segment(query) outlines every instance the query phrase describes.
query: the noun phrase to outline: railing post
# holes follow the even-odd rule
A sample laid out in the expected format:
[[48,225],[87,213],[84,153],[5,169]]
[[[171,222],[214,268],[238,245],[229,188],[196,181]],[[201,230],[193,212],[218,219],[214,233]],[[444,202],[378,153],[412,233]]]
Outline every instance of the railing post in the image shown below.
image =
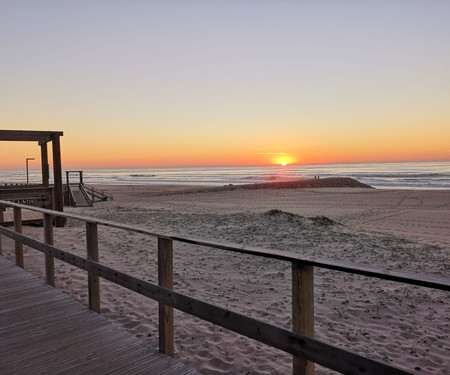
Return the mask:
[[[86,222],[86,228],[87,250],[87,259],[99,262],[98,261],[99,259],[98,246],[98,231],[97,224],[95,223]],[[89,304],[89,308],[96,312],[100,315],[100,283],[99,276],[88,272],[88,282]]]
[[[23,245],[19,240],[15,240],[15,257],[16,265],[22,268],[24,268],[24,264]],[[14,228],[17,233],[22,233],[22,213],[20,208],[14,207]]]
[[[1,226],[4,220],[4,207],[0,206],[0,224]],[[2,255],[2,237],[0,233],[0,255]]]
[[[310,336],[314,336],[314,291],[313,270],[313,266],[303,264],[296,262],[292,262],[292,317],[293,331],[295,331]],[[314,363],[306,360],[300,357],[293,357],[293,375],[314,375]]]
[[[159,302],[159,350],[164,353],[170,356],[174,357],[174,331],[173,308]],[[158,238],[158,281],[159,285],[168,288],[173,289],[173,241],[168,239]]]
[[[46,244],[54,245],[53,238],[53,216],[48,214],[44,214],[44,240]],[[50,286],[55,286],[54,271],[54,257],[48,254],[45,254],[45,268],[46,280],[47,284],[52,285]]]

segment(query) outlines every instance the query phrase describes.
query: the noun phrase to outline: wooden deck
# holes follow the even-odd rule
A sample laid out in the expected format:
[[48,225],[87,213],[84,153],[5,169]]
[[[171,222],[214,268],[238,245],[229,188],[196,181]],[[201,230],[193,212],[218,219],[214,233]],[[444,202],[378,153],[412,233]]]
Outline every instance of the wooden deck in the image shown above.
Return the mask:
[[0,256],[0,374],[33,374],[37,373],[56,374],[80,374],[84,373],[101,374],[199,374],[176,360],[148,346],[134,336],[124,331],[94,312],[88,309],[68,296],[45,284],[39,279]]
[[[42,225],[43,223],[43,216],[41,213],[32,211],[23,210],[22,215],[22,224],[31,224]],[[10,226],[14,225],[14,215],[12,211],[8,210],[7,210],[3,213],[4,219],[2,223],[2,224],[6,226]]]

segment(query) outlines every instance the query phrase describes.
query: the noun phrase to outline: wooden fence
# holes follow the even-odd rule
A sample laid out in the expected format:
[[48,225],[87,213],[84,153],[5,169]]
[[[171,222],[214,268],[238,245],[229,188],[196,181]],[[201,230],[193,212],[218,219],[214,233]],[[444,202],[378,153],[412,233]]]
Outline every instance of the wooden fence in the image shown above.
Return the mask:
[[[159,351],[174,356],[174,331],[173,308],[174,308],[248,337],[293,355],[293,374],[314,374],[314,363],[347,374],[412,374],[414,371],[396,367],[335,346],[313,337],[314,331],[314,286],[313,275],[315,267],[339,271],[448,291],[450,291],[450,279],[395,271],[338,261],[300,256],[283,251],[259,248],[197,239],[186,236],[158,233],[140,227],[89,217],[21,205],[0,200],[0,223],[2,218],[2,207],[13,207],[15,216],[14,230],[0,227],[0,233],[15,240],[16,265],[23,267],[23,244],[45,253],[45,271],[47,284],[54,285],[54,257],[88,272],[89,307],[100,314],[100,277],[159,302]],[[285,329],[197,299],[173,290],[173,245],[174,241],[286,261],[292,263],[292,330]],[[98,250],[98,225],[106,226],[157,237],[158,245],[158,285],[154,284],[99,263]],[[86,222],[87,254],[86,259],[53,246],[53,221],[55,217],[69,218]],[[21,217],[21,209],[28,209],[44,213],[44,243],[22,234]]]
[[40,184],[32,184],[24,185],[16,184],[14,185],[0,185],[0,200],[5,200],[13,202],[45,208],[49,209],[53,208],[53,187],[46,187]]

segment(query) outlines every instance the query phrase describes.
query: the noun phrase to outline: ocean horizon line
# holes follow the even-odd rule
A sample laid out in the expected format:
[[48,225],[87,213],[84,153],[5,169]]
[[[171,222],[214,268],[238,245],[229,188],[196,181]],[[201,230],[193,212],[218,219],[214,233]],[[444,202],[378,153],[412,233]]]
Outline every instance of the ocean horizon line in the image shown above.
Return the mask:
[[[296,179],[335,177],[349,177],[376,188],[409,189],[450,189],[450,162],[422,162],[402,163],[377,163],[294,165],[283,166],[279,165],[263,166],[212,167],[128,168],[87,168],[83,169],[67,168],[63,170],[84,171],[83,178],[86,184],[103,185],[188,185],[221,186],[232,184],[243,184],[260,183],[274,181],[290,181]],[[0,170],[0,183],[22,183],[26,181],[25,170]],[[40,183],[40,170],[34,169],[29,171],[31,183]]]

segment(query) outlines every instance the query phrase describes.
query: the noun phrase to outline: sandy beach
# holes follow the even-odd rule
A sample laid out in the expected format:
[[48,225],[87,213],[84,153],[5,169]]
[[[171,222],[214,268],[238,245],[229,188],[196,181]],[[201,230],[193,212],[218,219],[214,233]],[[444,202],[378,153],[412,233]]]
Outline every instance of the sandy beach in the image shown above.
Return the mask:
[[[380,190],[361,187],[272,187],[267,189],[217,188],[174,186],[100,186],[115,197],[113,201],[95,203],[94,207],[82,208],[67,207],[66,211],[150,228],[157,232],[186,234],[205,239],[218,240],[289,251],[293,253],[376,265],[384,268],[448,277],[450,265],[450,191]],[[338,272],[315,269],[315,334],[318,338],[341,347],[424,374],[450,374],[450,301],[446,292]],[[175,289],[198,298],[283,327],[291,326],[290,264],[191,245],[174,243]],[[177,311],[175,317],[176,358],[206,374],[290,374],[292,361],[289,355]],[[109,228],[99,228],[101,262],[151,281],[156,281],[156,238]],[[102,280],[102,314],[157,348],[157,303]],[[56,287],[87,305],[86,274],[57,260],[56,265]],[[85,255],[85,228],[81,222],[69,220],[66,228],[55,228],[55,245],[65,250]],[[44,273],[43,255],[34,250],[25,248],[25,269],[42,277]],[[24,227],[24,233],[43,239],[43,229],[38,227]],[[317,366],[317,374],[333,373]],[[6,258],[13,259],[12,251],[7,249]]]

